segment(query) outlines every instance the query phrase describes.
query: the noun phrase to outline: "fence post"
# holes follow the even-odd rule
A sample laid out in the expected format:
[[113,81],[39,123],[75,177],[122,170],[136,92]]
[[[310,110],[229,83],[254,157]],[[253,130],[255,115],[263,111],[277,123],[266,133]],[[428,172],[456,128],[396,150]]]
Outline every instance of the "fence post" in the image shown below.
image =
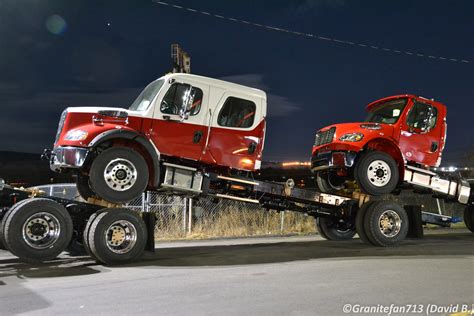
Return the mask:
[[285,211],[281,211],[280,214],[280,233],[283,234],[284,226]]
[[144,212],[148,212],[147,201],[147,192],[143,192],[142,194],[141,201],[142,199],[141,211]]
[[183,220],[183,233],[186,233],[186,218],[187,204],[187,200],[189,199],[185,198],[184,199],[183,212],[182,216]]
[[192,198],[187,198],[188,202],[188,232],[190,235],[192,228],[192,212],[193,202]]

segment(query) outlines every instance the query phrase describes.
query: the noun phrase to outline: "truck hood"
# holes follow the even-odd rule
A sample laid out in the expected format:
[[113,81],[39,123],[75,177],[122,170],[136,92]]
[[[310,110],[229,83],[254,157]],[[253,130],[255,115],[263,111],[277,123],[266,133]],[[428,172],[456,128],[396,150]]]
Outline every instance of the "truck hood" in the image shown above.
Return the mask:
[[329,129],[334,127],[336,128],[335,135],[335,140],[345,134],[352,133],[361,133],[367,136],[369,135],[375,137],[376,135],[383,136],[393,137],[394,129],[393,125],[385,124],[374,123],[362,122],[357,122],[353,123],[347,123],[335,124],[324,128],[319,131],[325,131]]
[[132,111],[124,108],[112,107],[70,107],[66,110],[70,113],[85,113],[98,114],[100,110],[101,111],[116,111],[125,112],[130,116],[134,116],[141,117],[143,116],[143,112],[137,111]]

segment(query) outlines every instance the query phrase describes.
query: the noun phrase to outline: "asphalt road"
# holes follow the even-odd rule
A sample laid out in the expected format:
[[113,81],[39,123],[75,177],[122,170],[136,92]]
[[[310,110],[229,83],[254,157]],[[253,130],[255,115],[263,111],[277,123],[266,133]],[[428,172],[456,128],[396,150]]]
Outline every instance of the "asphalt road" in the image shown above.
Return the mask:
[[147,254],[141,262],[118,267],[107,267],[99,265],[87,258],[72,258],[65,255],[50,263],[35,266],[21,263],[6,252],[0,250],[0,315],[25,313],[33,315],[100,314],[239,315],[342,315],[344,305],[353,304],[354,308],[370,306],[417,304],[417,308],[432,309],[474,303],[474,234],[463,230],[450,230],[427,235],[423,240],[408,240],[396,248],[376,248],[367,246],[357,239],[345,242],[328,242],[316,237],[262,238],[191,242],[175,242],[159,244],[155,254]]

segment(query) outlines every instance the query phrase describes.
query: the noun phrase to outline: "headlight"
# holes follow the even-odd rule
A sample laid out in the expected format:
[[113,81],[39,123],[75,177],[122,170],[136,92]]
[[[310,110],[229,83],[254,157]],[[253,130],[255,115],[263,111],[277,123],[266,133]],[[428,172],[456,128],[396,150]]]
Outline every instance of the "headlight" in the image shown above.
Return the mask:
[[73,141],[81,141],[86,139],[88,135],[88,132],[80,130],[71,130],[65,135],[64,140]]
[[364,135],[361,133],[348,133],[350,134],[345,134],[339,138],[340,141],[351,142],[357,142],[363,139]]

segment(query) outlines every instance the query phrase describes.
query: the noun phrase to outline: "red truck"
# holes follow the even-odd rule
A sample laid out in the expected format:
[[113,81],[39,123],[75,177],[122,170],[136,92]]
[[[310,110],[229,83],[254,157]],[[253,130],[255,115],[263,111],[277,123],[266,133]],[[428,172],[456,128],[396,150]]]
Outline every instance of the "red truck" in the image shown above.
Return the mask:
[[[92,107],[78,107],[68,108],[62,113],[50,161],[52,170],[60,172],[71,171],[77,175],[77,186],[81,195],[86,199],[92,196],[96,196],[113,203],[124,203],[138,196],[147,189],[156,189],[161,186],[166,177],[163,163],[174,164],[207,172],[213,171],[223,174],[232,174],[253,171],[260,168],[265,133],[266,95],[263,91],[211,78],[187,74],[169,74],[150,83],[141,93],[128,109]],[[197,179],[188,177],[183,179],[193,184]]]
[[365,122],[336,124],[321,129],[317,132],[312,152],[311,169],[316,173],[318,186],[322,192],[331,193],[342,189],[346,180],[355,180],[364,193],[376,196],[390,193],[400,184],[404,182],[406,165],[425,170],[440,165],[442,154],[446,139],[446,107],[441,103],[421,97],[407,94],[388,97],[372,102],[367,107],[368,115]]

